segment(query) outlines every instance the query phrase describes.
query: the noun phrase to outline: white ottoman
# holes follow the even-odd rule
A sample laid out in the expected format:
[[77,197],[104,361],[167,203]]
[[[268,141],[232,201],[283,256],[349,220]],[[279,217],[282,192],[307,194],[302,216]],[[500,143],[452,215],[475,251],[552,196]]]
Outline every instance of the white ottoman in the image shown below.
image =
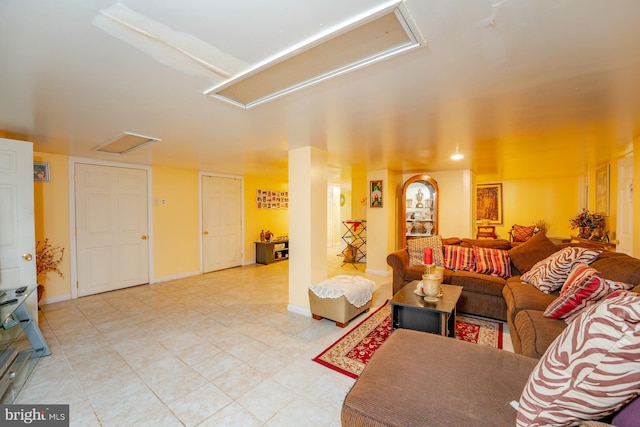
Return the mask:
[[375,283],[370,280],[359,276],[339,275],[310,286],[308,291],[309,295],[310,307],[311,312],[314,319],[318,320],[325,318],[335,321],[337,326],[342,327],[346,327],[351,319],[364,312],[368,311],[371,304],[373,291],[375,287]]

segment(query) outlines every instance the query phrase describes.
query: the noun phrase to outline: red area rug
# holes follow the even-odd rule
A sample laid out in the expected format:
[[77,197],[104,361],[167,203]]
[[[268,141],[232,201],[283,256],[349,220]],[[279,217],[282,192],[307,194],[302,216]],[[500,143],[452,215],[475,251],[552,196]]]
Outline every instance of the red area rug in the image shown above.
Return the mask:
[[[389,304],[385,304],[371,314],[367,318],[324,351],[312,360],[352,378],[357,378],[374,353],[384,342],[391,333],[391,309]],[[465,341],[502,349],[503,326],[500,322],[461,315],[456,315],[456,338]]]

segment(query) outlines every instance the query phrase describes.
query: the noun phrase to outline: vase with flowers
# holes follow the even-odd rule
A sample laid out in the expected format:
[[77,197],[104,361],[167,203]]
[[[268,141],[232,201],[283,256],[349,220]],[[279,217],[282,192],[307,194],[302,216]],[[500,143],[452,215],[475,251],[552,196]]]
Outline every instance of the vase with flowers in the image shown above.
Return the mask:
[[589,212],[589,210],[584,210],[576,216],[570,219],[570,229],[578,229],[578,237],[588,239],[593,237],[597,238],[600,236],[604,235],[605,217],[601,214]]
[[[64,277],[62,271],[58,268],[63,258],[64,248],[57,246],[50,245],[48,238],[45,238],[44,241],[38,241],[36,245],[36,273],[38,277],[46,274],[52,272],[62,278]],[[41,299],[45,289],[43,285],[39,283],[38,286],[38,302]]]

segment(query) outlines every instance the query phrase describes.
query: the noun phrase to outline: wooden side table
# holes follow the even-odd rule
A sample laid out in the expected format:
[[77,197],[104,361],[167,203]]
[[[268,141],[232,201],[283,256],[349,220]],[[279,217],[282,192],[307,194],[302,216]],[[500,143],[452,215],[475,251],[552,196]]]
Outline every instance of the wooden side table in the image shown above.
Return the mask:
[[497,236],[495,232],[495,226],[491,225],[479,225],[477,228],[476,239],[497,239]]

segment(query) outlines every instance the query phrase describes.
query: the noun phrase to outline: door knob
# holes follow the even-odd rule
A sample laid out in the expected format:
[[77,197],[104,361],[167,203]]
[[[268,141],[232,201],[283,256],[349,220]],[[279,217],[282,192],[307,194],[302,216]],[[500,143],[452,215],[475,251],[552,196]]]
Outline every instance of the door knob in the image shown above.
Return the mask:
[[208,231],[205,230],[203,233],[204,235],[208,235],[209,234]]
[[147,236],[145,235],[144,235],[140,238],[143,240],[147,240]]
[[28,253],[26,253],[22,255],[22,259],[26,261],[31,261],[33,258],[32,254]]

